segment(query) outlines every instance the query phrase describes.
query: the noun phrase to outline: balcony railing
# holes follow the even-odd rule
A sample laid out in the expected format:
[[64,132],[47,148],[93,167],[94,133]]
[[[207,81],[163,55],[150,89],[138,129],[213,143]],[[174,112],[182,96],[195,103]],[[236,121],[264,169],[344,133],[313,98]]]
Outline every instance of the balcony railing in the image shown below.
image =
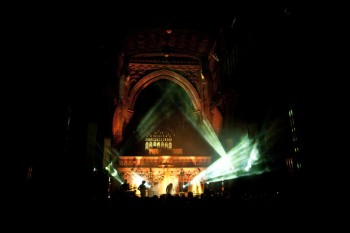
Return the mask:
[[198,160],[181,160],[171,159],[166,161],[160,160],[150,161],[146,159],[142,159],[136,164],[134,160],[126,159],[124,160],[119,160],[119,163],[117,163],[118,168],[119,167],[133,167],[137,166],[138,167],[207,167],[211,165],[211,161],[209,160],[202,160],[204,159]]

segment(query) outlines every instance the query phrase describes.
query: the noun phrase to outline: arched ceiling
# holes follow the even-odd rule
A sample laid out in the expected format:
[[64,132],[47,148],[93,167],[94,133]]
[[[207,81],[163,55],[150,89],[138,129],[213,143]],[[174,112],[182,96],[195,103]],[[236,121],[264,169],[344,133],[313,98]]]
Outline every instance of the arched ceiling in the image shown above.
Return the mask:
[[181,6],[179,10],[173,9],[161,10],[157,10],[146,12],[130,12],[130,17],[117,16],[109,19],[109,17],[99,26],[104,38],[109,38],[112,44],[118,42],[121,50],[124,54],[130,57],[139,56],[153,56],[162,55],[169,52],[172,56],[185,56],[201,58],[207,56],[212,48],[220,32],[220,28],[224,25],[230,25],[236,16],[236,14],[233,10],[229,13],[212,16],[214,9],[191,11]]
[[157,28],[151,29],[135,30],[127,33],[123,43],[124,52],[130,56],[140,54],[151,55],[164,54],[168,53],[173,55],[174,54],[178,55],[183,54],[192,55],[196,57],[202,57],[208,55],[214,44],[215,37],[214,36],[214,32],[210,33],[191,30],[167,28]]

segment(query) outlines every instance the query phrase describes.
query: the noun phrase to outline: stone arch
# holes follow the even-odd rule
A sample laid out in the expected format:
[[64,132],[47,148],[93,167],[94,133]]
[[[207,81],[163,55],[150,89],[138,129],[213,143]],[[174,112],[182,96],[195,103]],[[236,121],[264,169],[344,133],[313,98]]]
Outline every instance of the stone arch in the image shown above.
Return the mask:
[[[165,79],[175,83],[181,87],[189,96],[192,102],[193,106],[193,110],[198,120],[203,119],[202,113],[201,100],[199,95],[197,91],[190,81],[189,81],[178,73],[168,70],[159,70],[149,74],[145,76],[137,82],[130,92],[126,92],[124,92],[123,98],[118,102],[118,105],[114,113],[113,122],[113,127],[112,131],[114,140],[113,141],[113,145],[118,145],[123,139],[124,129],[128,124],[131,118],[133,117],[135,104],[139,95],[146,87],[155,82],[162,79]],[[128,91],[128,87],[124,86],[126,82],[121,82],[119,88],[121,89],[125,88],[125,91]],[[129,76],[125,78],[128,80]],[[125,94],[130,93],[126,96]]]
[[154,82],[162,79],[166,79],[173,82],[182,87],[185,92],[189,95],[194,107],[194,112],[200,112],[201,108],[201,103],[199,95],[197,91],[189,81],[178,73],[168,70],[161,70],[150,73],[137,82],[137,84],[133,87],[128,96],[128,111],[134,111],[134,107],[138,97],[142,90]]

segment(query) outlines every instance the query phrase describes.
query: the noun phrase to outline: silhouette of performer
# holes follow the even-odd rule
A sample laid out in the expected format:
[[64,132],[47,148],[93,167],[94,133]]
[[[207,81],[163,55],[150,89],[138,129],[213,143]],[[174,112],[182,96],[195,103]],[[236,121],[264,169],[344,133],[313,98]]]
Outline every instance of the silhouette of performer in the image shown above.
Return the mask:
[[120,190],[124,191],[125,192],[130,190],[130,186],[127,180],[125,179],[123,184],[120,186]]
[[140,185],[139,184],[138,190],[140,191],[141,197],[146,197],[146,186],[145,185],[146,181],[144,179]]
[[173,190],[173,184],[171,183],[169,183],[166,188],[166,194],[172,195],[171,194]]

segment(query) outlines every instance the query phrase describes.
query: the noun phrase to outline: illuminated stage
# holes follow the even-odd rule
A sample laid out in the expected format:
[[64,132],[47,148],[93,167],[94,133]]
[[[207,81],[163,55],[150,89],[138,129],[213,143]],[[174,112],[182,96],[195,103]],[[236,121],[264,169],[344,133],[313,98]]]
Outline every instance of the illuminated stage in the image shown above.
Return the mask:
[[[129,156],[120,156],[119,159],[117,171],[122,180],[127,179],[129,182],[132,189],[137,190],[138,185],[140,185],[142,180],[146,180],[148,196],[159,195],[165,194],[166,187],[170,182],[174,185],[172,194],[179,194],[183,192],[191,192],[195,195],[203,194],[203,182],[199,181],[195,183],[189,182],[201,172],[205,170],[206,166],[209,166],[212,158],[208,156],[168,156],[161,155],[157,156],[137,156],[133,157]],[[135,194],[139,194],[138,190]]]
[[136,191],[136,195],[140,195],[137,187],[141,184],[142,180],[146,180],[147,192],[147,196],[161,195],[166,193],[166,186],[170,183],[174,184],[171,194],[177,194],[191,192],[195,195],[200,195],[204,189],[204,178],[195,182],[192,180],[203,171],[212,163],[212,156],[186,156],[182,155],[182,148],[173,148],[174,139],[172,134],[165,130],[157,130],[147,136],[144,143],[145,147],[145,152],[149,155],[141,156],[117,156],[113,165],[120,181],[128,180],[129,183],[132,190]]

